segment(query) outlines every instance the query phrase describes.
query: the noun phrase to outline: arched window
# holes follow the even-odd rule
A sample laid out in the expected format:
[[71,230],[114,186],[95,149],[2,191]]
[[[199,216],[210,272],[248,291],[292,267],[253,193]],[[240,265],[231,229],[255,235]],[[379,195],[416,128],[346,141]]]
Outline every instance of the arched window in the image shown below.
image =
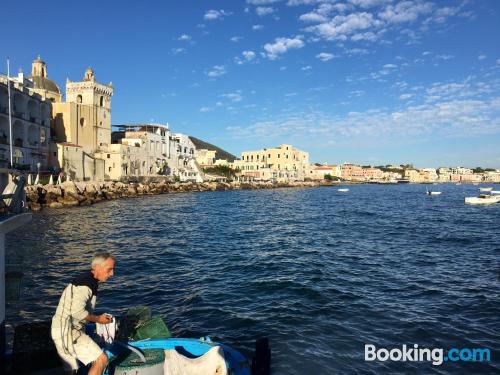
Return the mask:
[[83,118],[80,118],[80,125],[83,127],[85,124],[85,118],[81,117]]
[[82,95],[78,95],[77,98],[77,103],[82,103]]
[[104,98],[102,95],[100,98],[100,107],[103,107],[104,105]]
[[21,150],[17,149],[15,149],[13,153],[13,160],[15,164],[22,164],[23,160],[23,152]]

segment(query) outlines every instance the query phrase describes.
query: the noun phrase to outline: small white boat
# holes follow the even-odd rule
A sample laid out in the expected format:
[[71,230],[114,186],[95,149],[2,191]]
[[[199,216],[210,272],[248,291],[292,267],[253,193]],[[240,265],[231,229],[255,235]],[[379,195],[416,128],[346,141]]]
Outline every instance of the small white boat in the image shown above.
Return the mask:
[[468,204],[490,204],[499,203],[500,201],[500,196],[486,195],[481,195],[477,197],[466,197],[465,199],[465,203]]
[[338,191],[341,192],[347,192],[350,190],[347,188],[339,188]]
[[490,192],[494,189],[491,187],[483,187],[478,189],[480,190],[478,191],[485,192]]
[[462,184],[459,182],[455,184],[457,185],[457,186]]
[[442,192],[436,191],[427,191],[427,195],[440,195],[441,193]]
[[493,190],[489,193],[492,195],[500,195],[500,191],[498,190]]

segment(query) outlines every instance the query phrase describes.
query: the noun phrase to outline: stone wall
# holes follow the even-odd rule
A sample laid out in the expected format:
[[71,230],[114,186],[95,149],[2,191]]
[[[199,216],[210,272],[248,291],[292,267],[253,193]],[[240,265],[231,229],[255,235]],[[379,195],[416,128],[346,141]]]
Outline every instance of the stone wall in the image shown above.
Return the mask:
[[183,192],[197,192],[223,190],[256,189],[269,189],[276,188],[330,186],[330,182],[302,182],[280,183],[261,182],[255,183],[241,183],[237,182],[227,183],[210,182],[202,183],[173,183],[165,181],[156,182],[134,183],[110,182],[78,182],[68,181],[58,185],[38,185],[25,187],[28,208],[33,211],[38,211],[45,207],[54,208],[59,208],[71,206],[88,206],[102,201],[139,196]]

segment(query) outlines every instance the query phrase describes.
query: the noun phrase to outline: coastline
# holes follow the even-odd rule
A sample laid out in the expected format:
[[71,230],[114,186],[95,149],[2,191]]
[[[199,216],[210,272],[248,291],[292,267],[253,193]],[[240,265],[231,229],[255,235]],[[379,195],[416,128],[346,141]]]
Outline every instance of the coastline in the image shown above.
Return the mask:
[[40,211],[45,208],[57,208],[83,206],[89,206],[100,202],[141,196],[188,192],[196,192],[230,190],[250,190],[284,188],[297,188],[327,186],[338,184],[326,181],[291,182],[283,183],[259,182],[246,183],[236,182],[227,183],[221,182],[192,183],[168,182],[169,181],[136,183],[112,182],[98,182],[94,181],[80,182],[67,181],[57,185],[34,185],[25,187],[28,209],[33,212]]

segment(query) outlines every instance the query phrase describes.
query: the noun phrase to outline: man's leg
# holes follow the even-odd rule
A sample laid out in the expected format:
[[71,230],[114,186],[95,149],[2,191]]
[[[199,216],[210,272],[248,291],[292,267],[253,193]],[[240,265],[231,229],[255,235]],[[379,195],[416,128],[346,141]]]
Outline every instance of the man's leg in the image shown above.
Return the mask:
[[93,363],[88,373],[88,375],[102,375],[106,367],[108,358],[106,354],[102,353]]

